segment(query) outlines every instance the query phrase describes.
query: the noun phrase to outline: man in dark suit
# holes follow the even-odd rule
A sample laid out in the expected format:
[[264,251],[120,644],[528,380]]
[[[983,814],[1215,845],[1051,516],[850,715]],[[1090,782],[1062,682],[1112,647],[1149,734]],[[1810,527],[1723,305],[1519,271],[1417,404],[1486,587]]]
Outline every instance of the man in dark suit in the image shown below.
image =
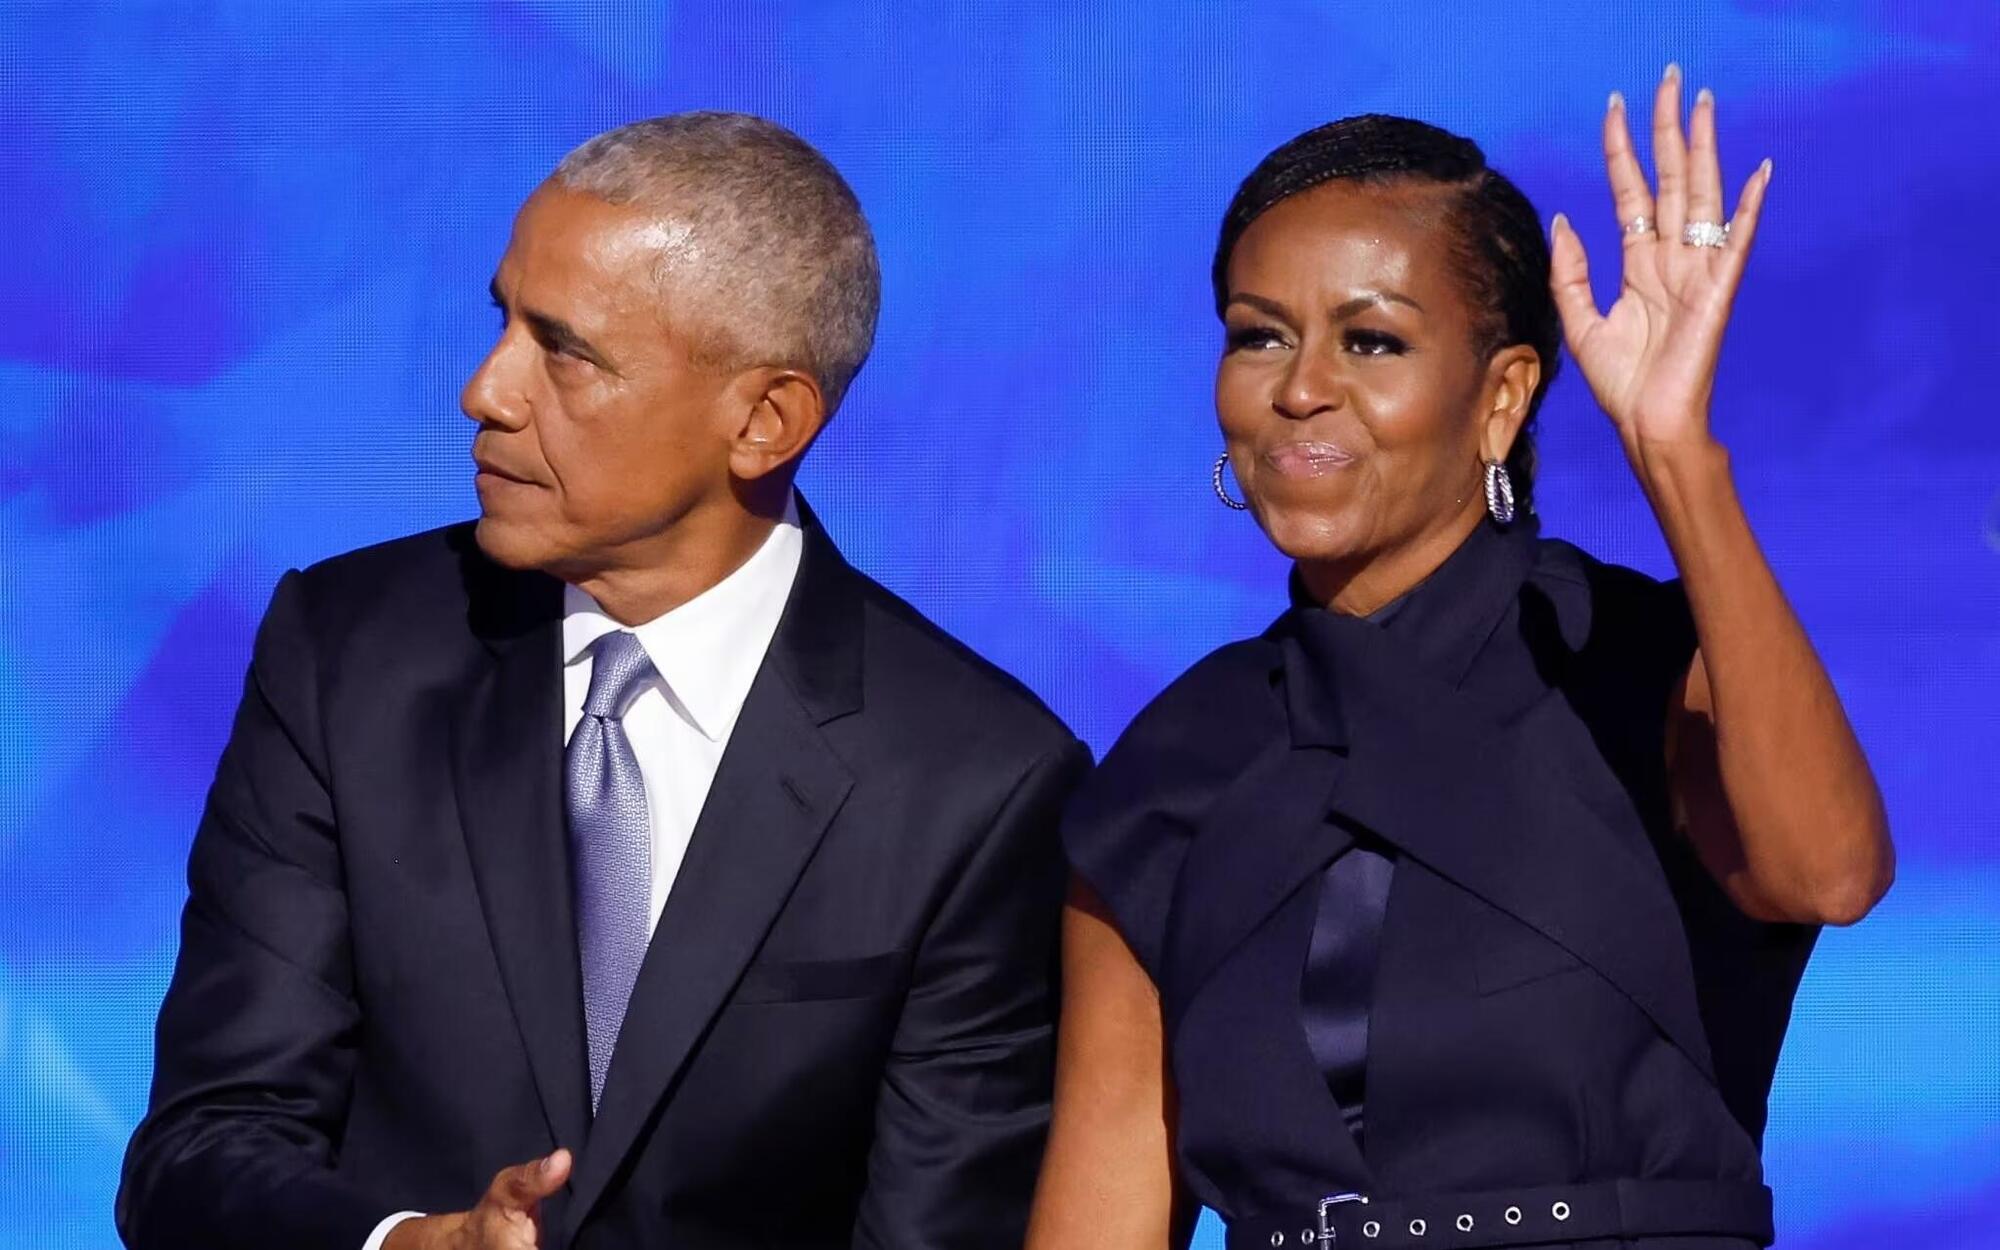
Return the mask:
[[117,1219],[129,1246],[419,1250],[503,1247],[1018,1246],[1044,1133],[1051,1072],[1052,952],[1064,877],[1054,819],[1089,755],[1031,695],[847,565],[791,488],[794,470],[868,353],[880,288],[873,243],[852,192],[820,155],[781,127],[743,116],[690,113],[613,130],[574,152],[524,206],[492,287],[504,328],[463,398],[474,421],[480,521],[352,553],[282,578],[259,633],[244,699],[194,843],[179,962],[161,1014],[152,1108],[130,1143]]

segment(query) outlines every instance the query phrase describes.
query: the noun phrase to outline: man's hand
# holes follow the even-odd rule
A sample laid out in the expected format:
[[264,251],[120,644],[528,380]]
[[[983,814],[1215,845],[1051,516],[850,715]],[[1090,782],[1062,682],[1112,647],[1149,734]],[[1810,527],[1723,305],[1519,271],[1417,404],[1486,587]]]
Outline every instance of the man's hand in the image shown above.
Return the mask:
[[383,1250],[536,1250],[539,1244],[539,1203],[567,1183],[573,1158],[567,1149],[559,1149],[545,1157],[502,1170],[497,1174],[479,1203],[470,1211],[407,1220],[393,1229],[383,1244]]

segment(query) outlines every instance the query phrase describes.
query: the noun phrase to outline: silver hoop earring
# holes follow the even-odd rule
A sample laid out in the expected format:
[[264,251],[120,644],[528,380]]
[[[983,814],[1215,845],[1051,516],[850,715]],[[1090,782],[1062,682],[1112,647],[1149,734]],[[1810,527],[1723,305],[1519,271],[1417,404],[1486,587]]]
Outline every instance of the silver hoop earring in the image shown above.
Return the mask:
[[1489,461],[1485,463],[1484,486],[1488,511],[1494,521],[1503,526],[1510,524],[1516,516],[1515,497],[1510,475],[1504,463],[1497,461]]
[[1247,504],[1230,497],[1224,483],[1224,472],[1230,459],[1225,451],[1215,462],[1212,473],[1212,484],[1215,493],[1222,503],[1232,510],[1239,511],[1247,511]]

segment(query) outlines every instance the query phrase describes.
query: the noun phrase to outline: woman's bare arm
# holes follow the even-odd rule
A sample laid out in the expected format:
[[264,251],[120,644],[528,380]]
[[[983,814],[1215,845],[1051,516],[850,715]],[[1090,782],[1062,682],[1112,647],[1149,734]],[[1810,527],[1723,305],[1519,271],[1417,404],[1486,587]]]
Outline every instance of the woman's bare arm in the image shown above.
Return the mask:
[[1830,680],[1753,538],[1731,483],[1725,457],[1718,450],[1654,458],[1652,495],[1689,595],[1700,646],[1669,720],[1669,758],[1678,817],[1706,867],[1743,911],[1762,920],[1848,925],[1865,916],[1894,878],[1894,854],[1881,795]]
[[1027,1250],[1154,1250],[1186,1246],[1194,1211],[1177,1193],[1172,1150],[1173,1091],[1166,1063],[1160,1001],[1153,983],[1115,927],[1105,907],[1085,885],[1076,882],[1064,914],[1062,1008],[1053,1121],[1026,1242]]
[[1830,680],[1759,549],[1734,488],[1727,454],[1710,427],[1710,406],[1723,335],[1754,241],[1773,168],[1766,160],[1748,180],[1729,219],[1719,165],[1714,96],[1702,90],[1683,134],[1681,74],[1670,65],[1655,94],[1652,145],[1658,189],[1650,188],[1633,149],[1622,96],[1612,95],[1602,129],[1606,167],[1623,235],[1619,297],[1606,313],[1595,307],[1584,246],[1561,215],[1551,237],[1551,285],[1572,354],[1618,434],[1681,570],[1700,645],[1668,723],[1668,752],[1678,817],[1708,870],[1743,911],[1762,920],[1850,924],[1871,909],[1892,880],[1894,859],[1881,797]]

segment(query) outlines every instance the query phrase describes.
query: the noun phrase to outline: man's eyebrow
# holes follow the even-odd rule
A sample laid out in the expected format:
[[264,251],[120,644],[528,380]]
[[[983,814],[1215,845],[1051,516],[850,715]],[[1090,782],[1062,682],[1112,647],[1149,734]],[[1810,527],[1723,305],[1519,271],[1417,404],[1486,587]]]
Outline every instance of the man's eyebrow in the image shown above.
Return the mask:
[[583,359],[615,373],[607,358],[579,332],[562,319],[531,309],[522,309],[520,315],[536,338],[546,348]]
[[[518,315],[528,326],[533,335],[546,349],[583,359],[615,375],[621,374],[604,353],[599,350],[580,332],[561,318],[530,308],[522,308]],[[489,294],[495,306],[505,310],[506,304],[495,277],[489,284]]]

